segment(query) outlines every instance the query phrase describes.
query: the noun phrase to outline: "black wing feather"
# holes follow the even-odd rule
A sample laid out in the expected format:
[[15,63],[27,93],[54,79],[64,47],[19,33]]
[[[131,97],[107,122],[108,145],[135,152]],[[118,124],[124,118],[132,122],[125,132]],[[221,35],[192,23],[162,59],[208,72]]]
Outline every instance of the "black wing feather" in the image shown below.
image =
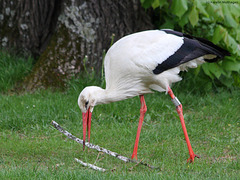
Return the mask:
[[183,44],[174,54],[169,57],[155,68],[153,71],[154,74],[159,74],[167,70],[178,66],[182,64],[197,58],[208,54],[212,54],[217,56],[216,58],[209,60],[210,59],[205,59],[205,61],[210,62],[215,62],[220,59],[221,59],[225,56],[229,56],[230,54],[229,52],[217,46],[211,42],[207,40],[202,38],[194,37],[190,35],[175,31],[171,30],[162,30],[169,34],[173,34],[180,37],[184,37],[183,39],[184,43]]

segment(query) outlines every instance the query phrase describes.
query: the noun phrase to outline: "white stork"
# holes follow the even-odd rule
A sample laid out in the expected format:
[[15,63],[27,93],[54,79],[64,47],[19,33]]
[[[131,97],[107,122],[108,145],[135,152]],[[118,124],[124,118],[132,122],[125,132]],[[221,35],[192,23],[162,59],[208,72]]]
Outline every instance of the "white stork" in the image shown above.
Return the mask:
[[190,143],[184,121],[181,103],[174,95],[170,87],[172,83],[179,82],[182,78],[178,75],[180,71],[186,70],[188,68],[195,68],[200,64],[207,62],[215,62],[220,59],[229,54],[229,52],[215,45],[209,41],[204,39],[191,36],[183,33],[168,29],[161,30],[151,30],[140,32],[125,36],[112,45],[106,54],[104,63],[106,84],[106,89],[94,86],[90,86],[83,89],[78,98],[78,104],[82,112],[83,122],[83,139],[84,143],[83,147],[85,147],[86,127],[88,130],[88,141],[90,142],[91,117],[93,109],[96,105],[109,103],[119,101],[137,96],[140,96],[141,107],[140,110],[140,116],[136,139],[132,156],[131,158],[137,159],[137,153],[138,145],[142,124],[147,108],[144,98],[144,95],[148,93],[152,93],[152,90],[162,92],[166,92],[170,95],[179,115],[190,155],[188,161],[193,162],[195,157],[198,157],[193,151]]

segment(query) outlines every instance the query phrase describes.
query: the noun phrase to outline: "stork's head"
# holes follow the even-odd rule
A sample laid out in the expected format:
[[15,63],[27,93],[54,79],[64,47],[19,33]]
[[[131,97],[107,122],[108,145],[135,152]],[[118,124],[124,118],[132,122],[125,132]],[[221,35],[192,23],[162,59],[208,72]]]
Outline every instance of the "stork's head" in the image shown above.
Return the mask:
[[83,89],[79,96],[78,101],[79,108],[80,108],[82,112],[83,124],[83,149],[85,148],[86,130],[87,126],[88,128],[88,142],[90,142],[90,135],[91,121],[91,117],[94,106],[97,104],[99,95],[102,93],[103,89],[99,87],[94,86],[90,86]]
[[81,108],[82,113],[86,113],[90,108],[91,112],[92,112],[96,102],[96,89],[97,89],[99,88],[94,86],[90,86],[85,88],[84,88],[80,94],[78,99],[78,103],[80,110]]

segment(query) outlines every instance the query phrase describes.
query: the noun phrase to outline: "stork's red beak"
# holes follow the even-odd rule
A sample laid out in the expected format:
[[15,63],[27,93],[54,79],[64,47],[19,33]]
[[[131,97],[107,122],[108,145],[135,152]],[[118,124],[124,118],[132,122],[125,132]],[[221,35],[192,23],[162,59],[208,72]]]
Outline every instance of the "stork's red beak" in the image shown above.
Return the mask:
[[85,149],[85,145],[86,133],[86,128],[88,132],[88,141],[90,144],[90,134],[91,124],[91,120],[92,112],[90,110],[90,108],[89,108],[86,113],[82,113],[83,125],[83,150]]

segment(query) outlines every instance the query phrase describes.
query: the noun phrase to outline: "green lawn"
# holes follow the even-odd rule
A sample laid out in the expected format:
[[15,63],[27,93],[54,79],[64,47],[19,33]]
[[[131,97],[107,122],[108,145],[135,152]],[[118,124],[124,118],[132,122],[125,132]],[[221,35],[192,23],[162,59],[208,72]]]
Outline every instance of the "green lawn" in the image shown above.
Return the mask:
[[[174,94],[182,101],[186,125],[194,152],[202,157],[191,164],[186,163],[189,156],[180,121],[169,96],[162,93],[149,94],[145,97],[148,108],[143,125],[138,152],[138,159],[160,168],[153,170],[141,165],[136,166],[132,163],[125,163],[115,158],[105,154],[100,154],[96,165],[103,168],[116,170],[103,173],[84,167],[73,160],[75,157],[92,164],[97,160],[98,152],[94,150],[82,151],[82,146],[67,138],[50,125],[52,120],[56,121],[63,127],[77,137],[82,138],[82,122],[81,113],[77,105],[77,99],[81,90],[87,83],[73,86],[66,92],[57,92],[41,91],[33,94],[15,95],[0,95],[0,179],[48,179],[167,179],[236,179],[240,177],[240,105],[240,90],[234,90],[230,92],[226,90],[220,90],[216,93],[191,93],[183,88],[177,87]],[[138,123],[140,103],[138,97],[120,102],[95,107],[92,119],[91,142],[130,158],[133,149]]]

